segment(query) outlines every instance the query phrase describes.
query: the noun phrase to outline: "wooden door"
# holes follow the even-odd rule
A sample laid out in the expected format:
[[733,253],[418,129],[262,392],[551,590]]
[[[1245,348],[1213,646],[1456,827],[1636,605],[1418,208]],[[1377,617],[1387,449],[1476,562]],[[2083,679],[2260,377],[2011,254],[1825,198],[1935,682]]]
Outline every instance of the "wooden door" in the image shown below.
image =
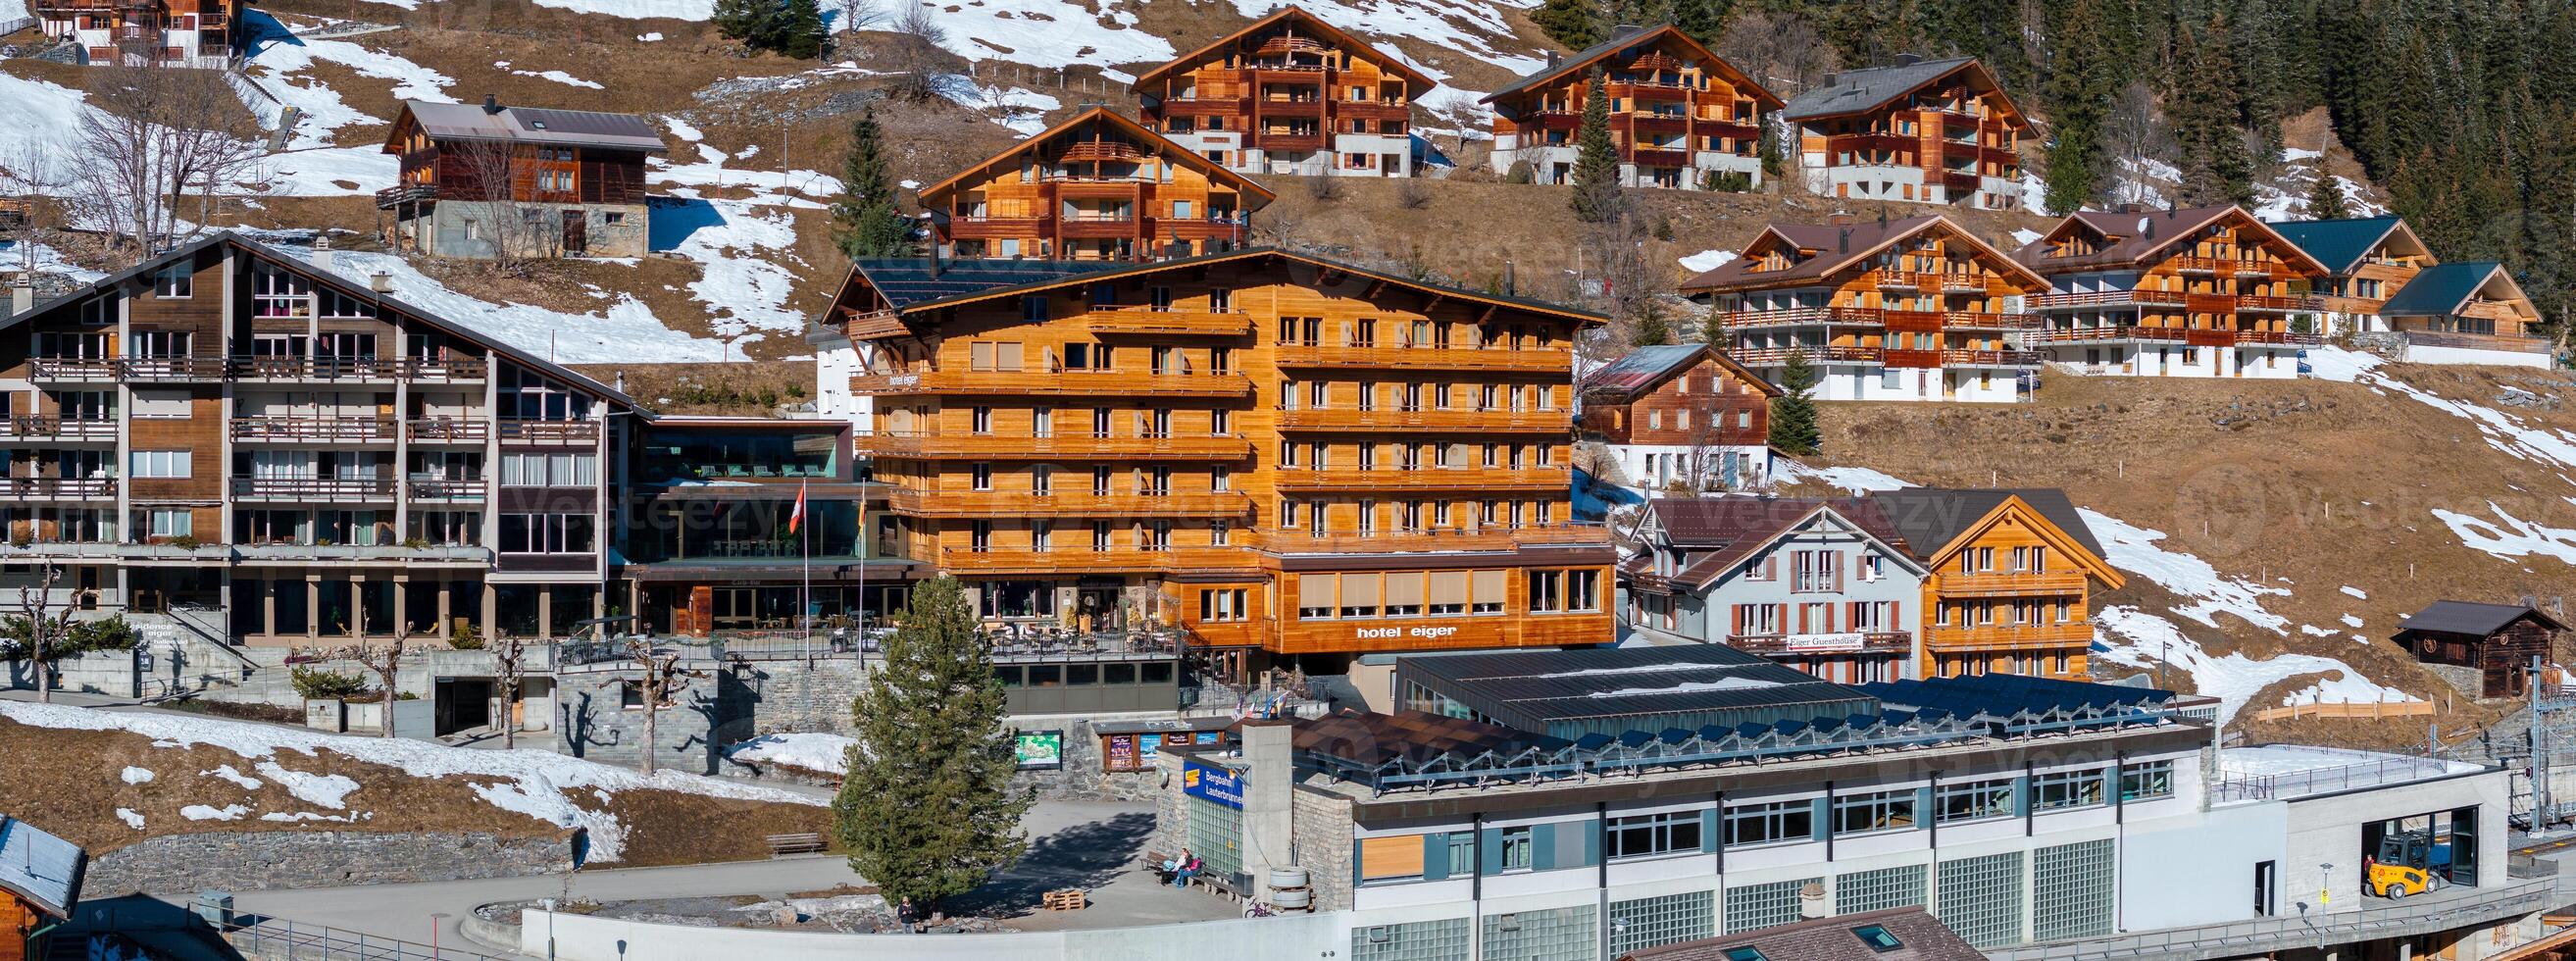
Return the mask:
[[566,255],[577,255],[586,253],[586,218],[584,212],[579,210],[566,210],[561,212],[562,220],[563,250]]

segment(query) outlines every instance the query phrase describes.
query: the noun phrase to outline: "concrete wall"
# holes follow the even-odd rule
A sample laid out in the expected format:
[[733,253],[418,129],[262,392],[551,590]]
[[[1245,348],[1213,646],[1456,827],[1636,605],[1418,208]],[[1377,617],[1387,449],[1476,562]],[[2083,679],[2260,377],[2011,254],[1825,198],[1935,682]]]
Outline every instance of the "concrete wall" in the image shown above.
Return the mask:
[[271,831],[171,835],[146,840],[92,859],[84,885],[94,898],[135,891],[182,893],[208,889],[233,891],[483,879],[548,874],[569,866],[569,844],[560,838],[508,840],[486,833],[378,833],[322,831]]
[[2405,356],[2406,361],[2414,363],[2522,366],[2544,368],[2551,367],[2551,354],[2543,353],[2426,346],[2409,344]]
[[[674,697],[673,703],[657,712],[653,749],[658,767],[703,774],[720,773],[722,766],[720,747],[750,737],[751,713],[749,671],[698,664],[700,675]],[[562,672],[556,676],[558,750],[574,756],[624,766],[639,767],[644,749],[645,710],[623,707],[623,686],[640,676],[631,669]]]
[[[420,245],[434,256],[488,260],[497,253],[491,219],[500,215],[518,216],[517,210],[534,211],[547,225],[557,223],[563,210],[585,210],[587,257],[640,257],[650,253],[648,205],[524,203],[507,209],[476,202],[446,202],[433,205],[425,217],[406,222],[404,227],[424,233],[419,239]],[[478,239],[467,239],[466,222],[481,221]],[[548,230],[543,238],[549,245],[560,241]],[[621,215],[619,224],[608,224],[609,214]]]
[[552,950],[549,955],[549,912],[529,910],[522,917],[520,951],[530,955],[572,961],[684,961],[712,957],[740,957],[779,961],[864,957],[874,959],[974,959],[978,961],[1205,961],[1216,956],[1231,961],[1282,961],[1350,956],[1351,916],[1340,912],[1099,930],[943,935],[853,935],[668,925],[568,914],[551,917]]
[[[2288,829],[2288,804],[2262,803],[2214,808],[2200,816],[2125,825],[2120,867],[2121,923],[2124,930],[2142,930],[2216,923],[2255,918],[2255,864],[2272,860],[2280,871]],[[2295,912],[2295,899],[2275,874],[2275,912]]]
[[2288,835],[2281,888],[2285,914],[2304,901],[2311,911],[2358,911],[2378,901],[2361,895],[2362,825],[2366,822],[2413,816],[2474,806],[2479,806],[2477,868],[2482,888],[2505,884],[2508,833],[2508,775],[2502,770],[2425,782],[2289,800]]

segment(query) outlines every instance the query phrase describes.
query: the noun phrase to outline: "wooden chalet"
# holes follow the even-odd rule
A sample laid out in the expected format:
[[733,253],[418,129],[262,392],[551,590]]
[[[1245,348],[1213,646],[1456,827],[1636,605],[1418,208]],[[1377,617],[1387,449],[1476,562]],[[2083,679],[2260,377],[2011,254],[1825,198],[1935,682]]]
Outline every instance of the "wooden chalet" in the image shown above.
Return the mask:
[[[0,961],[38,961],[67,955],[51,943],[50,930],[70,919],[80,900],[88,859],[84,849],[16,818],[0,814]],[[74,954],[80,946],[71,944]]]
[[1598,317],[1526,299],[1452,289],[1279,251],[1255,249],[1136,266],[1064,261],[860,261],[822,325],[849,342],[857,372],[843,389],[873,407],[860,442],[891,492],[887,537],[912,558],[967,581],[985,618],[1103,626],[1142,617],[1180,626],[1241,670],[1283,657],[1343,658],[1368,651],[1592,644],[1610,637],[1610,547],[1606,530],[1570,519],[1571,341]]
[[2020,397],[2043,358],[2013,345],[2010,337],[2036,324],[2036,317],[2015,310],[2019,298],[2047,289],[2042,277],[1943,216],[1929,215],[1868,223],[1841,216],[1824,225],[1771,224],[1734,259],[1681,284],[1682,293],[1710,307],[1728,357],[1776,382],[1792,354],[1803,354],[1821,377],[1815,397],[1832,400],[1918,400],[2011,401]]
[[2404,337],[2408,361],[2554,367],[2550,341],[2534,332],[2542,319],[2530,298],[2499,262],[2479,261],[2438,264],[2423,270],[2380,309],[2392,333]]
[[1105,108],[1094,108],[919,193],[921,204],[931,211],[934,237],[952,256],[1079,260],[1141,260],[1224,252],[1243,247],[1251,232],[1250,215],[1275,197],[1268,189]]
[[1927,676],[1945,677],[1994,673],[2078,680],[2089,679],[2088,651],[2093,640],[2089,601],[2092,584],[2115,590],[2125,583],[2063,491],[2052,489],[1956,489],[1908,488],[1868,495],[1924,569],[1919,662]]
[[1633,550],[1618,568],[1628,624],[1654,641],[1722,644],[1776,661],[1829,681],[1856,683],[1922,678],[1918,632],[1926,571],[1872,500],[1732,496],[1651,498],[1637,518]]
[[2327,276],[2311,285],[2311,292],[2320,298],[2325,323],[2321,334],[2385,332],[2388,328],[2380,309],[2422,270],[2440,262],[2403,219],[2392,215],[2368,218],[2270,222],[2269,227],[2326,267]]
[[47,39],[78,42],[87,63],[174,66],[227,69],[242,51],[246,40],[238,22],[244,0],[29,0],[26,9],[37,19]]
[[1777,96],[1673,25],[1650,28],[1622,27],[1612,39],[1564,58],[1552,55],[1550,65],[1482,99],[1495,108],[1493,167],[1501,171],[1525,163],[1538,183],[1570,183],[1577,153],[1576,142],[1593,69],[1601,68],[1609,101],[1611,134],[1619,153],[1623,185],[1714,190],[1730,173],[1741,178],[1743,190],[1759,185],[1763,174],[1759,151],[1763,116],[1784,106]]
[[2565,623],[2529,604],[2493,604],[2440,599],[2400,621],[2395,640],[2414,654],[2421,663],[2471,668],[2480,676],[2475,688],[2481,697],[2521,697],[2526,693],[2534,657],[2544,664],[2557,663],[2553,641],[2569,629]]
[[2079,364],[2096,373],[2168,376],[2288,378],[2298,376],[2300,351],[2323,342],[2317,318],[2327,305],[2314,291],[2330,274],[2326,265],[2268,225],[2236,206],[2154,211],[2077,212],[2014,254],[2021,263],[2049,279],[2049,291],[2026,302],[2045,322],[2024,335],[2024,342],[2057,362]]
[[1891,65],[1844,72],[1788,101],[1779,116],[1799,129],[1799,168],[1810,189],[1824,196],[1950,204],[1988,209],[2019,209],[2022,190],[2019,148],[2038,131],[1989,70],[1974,58],[1923,59],[1905,54]]
[[1582,440],[1603,446],[1624,476],[1615,481],[1656,491],[1678,482],[1704,490],[1744,488],[1768,482],[1772,456],[1767,442],[1769,401],[1782,391],[1708,344],[1644,346],[1590,374],[1582,384],[1579,429]]
[[1437,85],[1431,77],[1294,5],[1283,7],[1218,40],[1139,75],[1129,86],[1140,96],[1143,124],[1194,152],[1241,173],[1403,177],[1415,173],[1410,121],[1414,100]]
[[649,252],[650,235],[645,170],[647,157],[668,151],[652,120],[638,115],[505,106],[488,96],[481,105],[405,101],[382,149],[401,158],[397,184],[376,192],[376,207],[392,215],[391,243],[442,257],[490,259],[504,252],[531,257],[569,256],[638,257]]

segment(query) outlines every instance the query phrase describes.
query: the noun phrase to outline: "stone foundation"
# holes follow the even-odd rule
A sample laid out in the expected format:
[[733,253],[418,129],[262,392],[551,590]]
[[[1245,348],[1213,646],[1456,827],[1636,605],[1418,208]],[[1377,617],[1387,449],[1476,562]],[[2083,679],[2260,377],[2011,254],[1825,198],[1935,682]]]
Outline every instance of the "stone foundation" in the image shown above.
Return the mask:
[[230,891],[485,879],[555,873],[569,866],[569,845],[564,839],[504,839],[488,833],[377,833],[337,831],[213,832],[159,837],[121,848],[90,861],[84,887],[99,898],[134,891],[181,893],[212,889]]

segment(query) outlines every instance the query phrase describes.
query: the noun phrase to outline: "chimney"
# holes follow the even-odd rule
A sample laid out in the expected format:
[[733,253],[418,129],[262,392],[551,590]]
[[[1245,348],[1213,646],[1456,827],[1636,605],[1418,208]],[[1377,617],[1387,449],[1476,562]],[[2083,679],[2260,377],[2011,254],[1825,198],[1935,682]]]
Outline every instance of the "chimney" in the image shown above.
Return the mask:
[[1830,915],[1824,888],[1820,881],[1810,881],[1801,887],[1799,894],[1799,911],[1802,920],[1820,919]]
[[1838,209],[1826,218],[1828,224],[1836,226],[1850,226],[1856,222],[1854,216],[1846,210]]
[[1849,254],[1851,230],[1846,227],[1838,231],[1837,253]]
[[626,380],[624,372],[621,368],[615,372],[612,386],[615,391],[621,394],[626,393]]
[[35,300],[32,274],[23,273],[11,283],[10,316],[27,313],[33,309]]
[[334,259],[331,241],[327,235],[316,239],[310,260],[314,267],[325,272],[333,271]]
[[497,115],[503,108],[498,104],[496,95],[487,93],[483,106],[483,111],[488,115]]
[[1921,55],[1914,53],[1900,53],[1894,57],[1894,65],[1899,67],[1910,66],[1919,63],[1923,59]]
[[1822,86],[1828,88],[1835,86],[1838,79],[1838,74],[1834,73],[1826,73],[1822,79]]
[[1547,52],[1547,67],[1554,68],[1560,65],[1562,60],[1561,51],[1551,50]]
[[393,277],[389,272],[377,271],[370,276],[370,289],[379,294],[389,294],[393,292]]
[[1515,262],[1506,259],[1503,269],[1502,280],[1503,292],[1505,296],[1516,296],[1516,271]]
[[2145,212],[2145,206],[2141,203],[2134,201],[2124,201],[2115,206],[2115,211],[2126,214],[2140,214]]

